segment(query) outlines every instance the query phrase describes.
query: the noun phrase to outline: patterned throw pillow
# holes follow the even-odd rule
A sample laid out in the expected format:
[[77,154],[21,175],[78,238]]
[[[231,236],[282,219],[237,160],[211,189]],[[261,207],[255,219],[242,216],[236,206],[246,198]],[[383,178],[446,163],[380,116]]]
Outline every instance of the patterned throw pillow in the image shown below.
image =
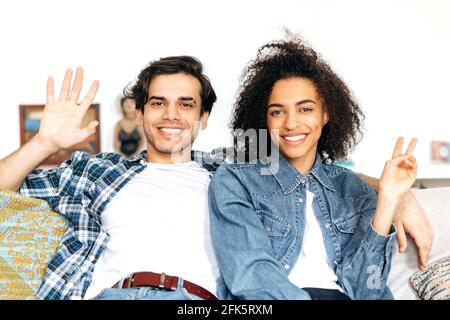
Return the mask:
[[63,235],[67,228],[67,223],[64,217],[52,211],[47,202],[37,199],[24,197],[17,193],[0,190],[0,299],[34,299],[41,282],[47,266],[61,240]]
[[411,286],[415,289],[420,298],[427,300],[450,300],[450,257],[448,257],[437,261],[418,271],[411,276],[410,281]]

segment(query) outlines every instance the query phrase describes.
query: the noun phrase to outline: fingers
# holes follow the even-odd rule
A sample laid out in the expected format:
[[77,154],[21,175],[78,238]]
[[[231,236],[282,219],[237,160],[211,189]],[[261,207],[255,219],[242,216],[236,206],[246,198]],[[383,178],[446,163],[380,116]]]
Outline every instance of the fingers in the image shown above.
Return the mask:
[[83,128],[82,131],[83,138],[82,140],[86,139],[87,137],[95,133],[97,127],[99,123],[98,121],[93,121],[89,123],[87,127]]
[[422,246],[420,247],[419,248],[419,268],[422,269],[426,266],[428,262],[428,258],[430,250],[427,246]]
[[51,103],[54,102],[54,79],[51,77],[49,77],[47,81],[47,103]]
[[[393,152],[392,156],[392,160],[393,159],[401,155],[404,139],[403,137],[399,137],[397,140],[396,145]],[[417,139],[415,138],[413,138],[410,142],[407,149],[405,154],[411,155],[413,153],[417,143]]]
[[63,82],[59,99],[59,101],[66,101],[69,95],[71,80],[73,71],[71,69],[67,69]]
[[389,162],[394,165],[398,165],[403,162],[409,166],[417,166],[415,157],[411,154],[404,154],[406,155],[397,156],[397,157],[390,160]]
[[415,147],[417,143],[417,139],[415,138],[413,138],[410,142],[407,149],[406,154],[412,154],[414,151]]
[[403,145],[403,137],[399,137],[397,140],[392,156],[392,160],[393,159],[399,156],[401,153]]
[[94,99],[99,87],[99,83],[98,81],[94,81],[91,86],[88,92],[85,97],[82,101],[80,105],[80,107],[84,109],[85,111],[91,105]]
[[407,240],[405,231],[403,226],[400,222],[397,226],[396,224],[397,230],[397,240],[399,247],[399,252],[403,253],[404,252],[406,251],[407,247]]
[[81,68],[77,68],[75,76],[75,78],[72,90],[70,94],[70,96],[69,100],[75,103],[77,103],[80,93],[82,87],[83,75],[83,69]]

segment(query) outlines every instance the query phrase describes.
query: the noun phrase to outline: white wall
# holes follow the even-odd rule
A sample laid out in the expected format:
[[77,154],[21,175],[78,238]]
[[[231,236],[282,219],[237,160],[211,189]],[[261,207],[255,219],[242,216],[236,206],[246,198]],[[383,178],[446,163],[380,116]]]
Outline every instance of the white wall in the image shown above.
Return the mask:
[[101,127],[102,151],[112,150],[112,134],[114,124],[120,117],[116,99],[125,85],[134,80],[141,69],[151,60],[170,55],[188,54],[196,56],[204,62],[206,74],[210,77],[218,95],[218,99],[211,116],[208,129],[199,136],[194,148],[208,150],[219,145],[229,145],[228,122],[241,71],[260,45],[281,35],[283,26],[300,33],[321,53],[347,82],[359,100],[366,115],[366,135],[352,156],[357,169],[378,177],[385,161],[389,157],[397,135],[420,138],[417,153],[419,164],[419,177],[450,177],[450,165],[432,166],[429,160],[430,140],[450,140],[450,132],[448,128],[450,103],[447,97],[450,69],[450,2],[445,0],[397,1],[298,1],[155,1],[133,0],[113,1],[17,0],[0,2],[1,55],[0,62],[0,90],[1,96],[0,127],[0,159],[19,147],[19,121],[18,104],[44,103],[46,80],[49,75],[55,76],[56,87],[60,86],[64,71],[68,67],[84,66],[85,70],[85,89],[92,80],[100,79],[100,89],[95,102],[101,103]]

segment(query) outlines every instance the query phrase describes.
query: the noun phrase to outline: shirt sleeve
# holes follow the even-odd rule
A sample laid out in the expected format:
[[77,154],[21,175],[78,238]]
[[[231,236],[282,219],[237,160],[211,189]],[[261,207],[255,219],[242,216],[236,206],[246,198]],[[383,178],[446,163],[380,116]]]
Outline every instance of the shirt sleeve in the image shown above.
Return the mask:
[[258,217],[252,204],[249,193],[238,177],[236,172],[227,166],[221,166],[213,177],[209,189],[209,203],[211,215],[211,236],[224,283],[234,297],[238,299],[266,300],[271,299],[310,300],[309,294],[304,290],[292,284],[288,279],[288,274],[281,264],[273,255],[272,246],[262,223]]
[[343,258],[341,263],[337,269],[337,274],[340,279],[341,284],[351,299],[381,299],[386,296],[388,275],[391,267],[392,252],[395,241],[396,230],[393,224],[388,235],[381,235],[373,228],[372,221],[377,205],[377,196],[374,190],[368,186],[365,182],[363,182],[364,196],[363,203],[361,207],[361,214],[357,228],[350,241],[343,250]]
[[38,198],[47,201],[52,205],[52,200],[63,195],[70,195],[71,188],[67,188],[72,180],[79,180],[83,175],[83,169],[80,165],[87,162],[90,157],[90,155],[84,152],[73,152],[71,159],[65,161],[57,167],[50,169],[36,168],[26,177],[19,189],[20,193],[25,196]]

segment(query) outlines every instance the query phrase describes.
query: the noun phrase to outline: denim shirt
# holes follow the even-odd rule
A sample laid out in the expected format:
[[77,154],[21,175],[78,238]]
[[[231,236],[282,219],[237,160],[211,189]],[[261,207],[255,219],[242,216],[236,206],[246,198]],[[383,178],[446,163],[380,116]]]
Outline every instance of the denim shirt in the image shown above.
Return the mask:
[[308,293],[290,282],[288,276],[300,255],[305,226],[306,189],[314,194],[313,210],[321,229],[329,262],[338,279],[338,284],[351,299],[393,299],[392,295],[386,284],[391,263],[392,251],[396,231],[393,225],[388,235],[381,235],[373,229],[372,218],[377,205],[377,195],[370,186],[351,171],[342,167],[324,164],[318,154],[313,168],[303,177],[283,156],[279,155],[279,167],[276,171],[272,165],[259,162],[255,164],[226,164],[219,167],[211,182],[209,189],[209,205],[211,213],[211,234],[221,274],[218,291],[220,297],[230,299],[310,299]]

